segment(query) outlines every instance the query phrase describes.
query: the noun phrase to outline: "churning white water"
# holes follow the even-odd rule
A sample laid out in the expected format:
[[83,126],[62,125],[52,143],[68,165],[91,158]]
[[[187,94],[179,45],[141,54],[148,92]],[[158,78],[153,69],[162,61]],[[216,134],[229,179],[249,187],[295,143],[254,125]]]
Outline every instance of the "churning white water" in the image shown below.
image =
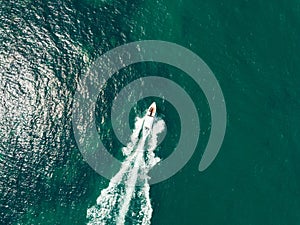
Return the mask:
[[153,130],[146,140],[138,137],[142,128],[144,118],[140,118],[136,117],[135,128],[131,136],[131,142],[121,150],[126,157],[119,171],[111,180],[108,187],[102,190],[100,195],[97,199],[97,204],[87,210],[87,217],[89,220],[88,225],[105,225],[112,224],[121,225],[126,224],[147,225],[151,224],[152,208],[149,194],[150,190],[148,171],[161,160],[155,156],[154,151],[158,144],[158,134],[164,130],[165,124],[163,120],[159,119],[156,120],[153,125]]

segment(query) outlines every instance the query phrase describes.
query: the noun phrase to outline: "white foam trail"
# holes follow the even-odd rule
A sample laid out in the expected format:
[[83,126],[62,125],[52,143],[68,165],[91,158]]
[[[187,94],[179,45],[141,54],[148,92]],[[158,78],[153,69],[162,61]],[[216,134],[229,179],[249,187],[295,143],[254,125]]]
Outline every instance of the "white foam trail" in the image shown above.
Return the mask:
[[141,160],[143,159],[143,153],[141,150],[143,146],[144,148],[144,140],[141,140],[138,145],[136,156],[135,160],[134,165],[131,172],[130,171],[130,176],[127,183],[126,184],[126,190],[124,200],[119,212],[119,217],[116,224],[119,225],[123,225],[125,222],[125,216],[129,208],[130,201],[132,198],[135,187],[137,181],[139,169],[139,165],[141,164]]
[[147,174],[151,168],[157,164],[160,160],[160,158],[155,156],[154,151],[156,148],[158,144],[158,136],[165,128],[165,124],[163,120],[157,120],[153,125],[153,130],[148,142],[148,147],[146,152],[147,156],[146,159],[148,160],[147,165]]
[[126,144],[128,145],[122,149],[123,154],[126,156],[128,156],[132,151],[138,140],[138,137],[140,132],[142,128],[144,118],[142,118],[136,117],[135,128],[130,138],[130,143]]
[[[130,224],[150,225],[153,210],[151,206],[150,194],[150,186],[148,182],[149,177],[147,175],[149,171],[160,159],[154,155],[154,151],[158,143],[157,136],[164,130],[165,126],[164,121],[160,120],[155,121],[152,134],[149,137],[146,142],[138,137],[143,125],[143,118],[136,118],[135,128],[131,136],[130,143],[121,150],[126,157],[125,161],[123,162],[119,171],[111,180],[108,187],[106,189],[102,190],[100,195],[97,199],[97,204],[87,210],[87,217],[89,220],[88,225],[102,225],[111,224],[124,225],[127,220],[130,220]],[[131,201],[137,201],[134,205]],[[137,183],[139,187],[137,189]]]

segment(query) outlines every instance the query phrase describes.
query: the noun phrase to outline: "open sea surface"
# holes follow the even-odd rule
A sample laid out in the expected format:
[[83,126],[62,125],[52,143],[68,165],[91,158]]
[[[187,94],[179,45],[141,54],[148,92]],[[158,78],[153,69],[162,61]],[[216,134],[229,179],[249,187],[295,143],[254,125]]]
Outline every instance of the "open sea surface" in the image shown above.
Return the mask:
[[[125,160],[121,152],[122,146],[112,130],[109,118],[112,101],[118,92],[131,81],[145,76],[159,76],[171,79],[181,86],[191,97],[198,111],[201,124],[201,131],[197,148],[192,158],[176,175],[165,181],[151,186],[148,193],[151,208],[144,224],[165,225],[300,225],[300,31],[300,1],[225,0],[123,0],[0,0],[0,224],[7,225],[27,224],[56,225],[88,224],[90,220],[87,212],[95,206],[97,198],[108,189],[109,181],[99,175],[84,161],[75,141],[72,126],[72,105],[75,91],[87,69],[100,55],[122,44],[140,40],[162,40],[176,43],[189,49],[202,58],[214,73],[224,94],[227,110],[227,130],[220,152],[210,167],[203,172],[198,172],[198,165],[208,140],[210,129],[210,111],[203,92],[183,72],[164,64],[154,63],[139,63],[120,70],[121,80],[115,74],[107,83],[104,90],[100,90],[96,109],[97,125],[101,131],[99,136],[111,153],[120,160]],[[180,120],[175,108],[168,101],[151,97],[138,102],[129,119],[133,130],[136,113],[140,116],[153,100],[157,102],[158,114],[166,123],[167,133],[163,142],[157,146],[156,153],[162,160],[171,154],[179,140]],[[124,216],[125,224],[143,224]],[[116,224],[112,217],[106,224]]]

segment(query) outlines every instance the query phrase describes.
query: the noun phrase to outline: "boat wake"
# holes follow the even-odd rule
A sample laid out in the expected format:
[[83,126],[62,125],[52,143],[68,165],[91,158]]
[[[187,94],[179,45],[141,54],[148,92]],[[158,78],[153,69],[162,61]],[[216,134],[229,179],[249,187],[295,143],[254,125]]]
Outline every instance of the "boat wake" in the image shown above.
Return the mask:
[[126,224],[141,225],[148,225],[151,223],[152,211],[151,203],[149,194],[150,190],[150,186],[148,182],[150,178],[148,175],[149,170],[161,160],[155,156],[154,151],[158,144],[158,134],[164,130],[165,124],[163,120],[159,119],[156,120],[153,125],[153,130],[147,139],[143,138],[138,138],[143,126],[144,118],[136,118],[135,127],[131,136],[130,143],[121,150],[126,157],[119,171],[111,180],[108,187],[102,190],[100,195],[97,199],[97,204],[88,209],[87,212],[88,225],[106,225],[111,224],[122,225]]

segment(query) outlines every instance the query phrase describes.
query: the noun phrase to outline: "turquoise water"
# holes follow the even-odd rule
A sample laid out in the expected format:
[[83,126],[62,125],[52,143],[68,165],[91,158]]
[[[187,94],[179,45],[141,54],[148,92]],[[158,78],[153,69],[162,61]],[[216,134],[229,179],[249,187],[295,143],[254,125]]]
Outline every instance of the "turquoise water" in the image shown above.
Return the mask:
[[[299,72],[300,2],[295,0],[283,2],[269,1],[112,1],[88,0],[74,1],[1,1],[0,20],[0,182],[0,224],[87,224],[87,209],[93,206],[101,191],[107,187],[110,182],[93,171],[83,159],[74,139],[71,117],[73,96],[81,77],[92,62],[103,53],[122,44],[138,40],[156,39],[174,42],[193,51],[205,61],[214,73],[219,82],[226,100],[227,114],[227,129],[221,151],[211,166],[204,172],[198,172],[198,165],[209,136],[210,117],[208,105],[202,92],[182,72],[164,65],[153,63],[141,63],[120,71],[124,76],[123,80],[110,80],[100,95],[97,112],[106,112],[115,94],[130,81],[141,76],[158,75],[172,79],[181,85],[191,96],[197,107],[202,128],[198,147],[189,163],[173,177],[161,183],[151,186],[150,195],[153,212],[151,224],[167,225],[172,224],[273,224],[300,224],[300,169],[299,120],[300,110],[299,90],[300,84]],[[176,144],[180,127],[178,116],[170,104],[159,99],[147,99],[138,103],[137,112],[154,100],[158,101],[158,112],[168,126],[168,135],[156,153],[163,158],[169,155]],[[121,145],[114,136],[108,118],[106,123],[100,126],[103,131],[100,136],[115,156],[122,159],[120,151]]]

